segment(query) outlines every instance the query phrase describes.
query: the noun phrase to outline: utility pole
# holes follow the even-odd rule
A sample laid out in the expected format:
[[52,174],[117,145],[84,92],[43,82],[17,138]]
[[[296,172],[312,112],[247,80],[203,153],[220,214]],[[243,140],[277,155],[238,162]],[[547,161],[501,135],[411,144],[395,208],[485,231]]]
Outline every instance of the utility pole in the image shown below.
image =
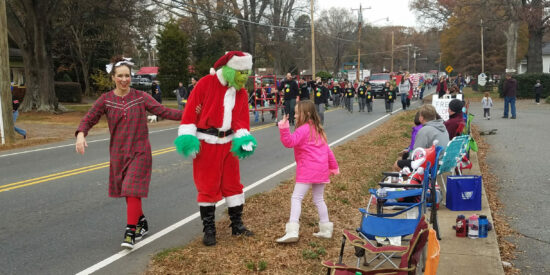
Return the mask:
[[[360,67],[361,49],[361,41],[362,23],[363,19],[362,18],[362,11],[363,9],[360,3],[360,6],[358,10],[358,59],[357,63],[356,80],[359,81],[360,79],[361,65]],[[370,7],[368,8],[363,8],[366,9],[370,9]]]
[[9,52],[7,26],[6,1],[0,0],[0,130],[1,144],[4,145],[5,143],[9,144],[15,142],[15,137],[13,121],[12,102],[12,98],[10,86],[9,61]]
[[[311,49],[312,57],[312,70],[311,68],[312,76],[312,80],[315,80],[315,73],[316,75],[315,68],[315,44],[314,25],[314,9],[313,0],[310,0],[311,19],[310,23],[311,27],[311,45],[312,51]],[[315,93],[310,93],[311,98],[313,99],[313,94]]]
[[410,72],[410,43],[407,47],[407,71]]
[[481,63],[482,69],[481,67],[481,72],[484,73],[484,40],[483,23],[483,19],[481,19]]
[[394,72],[394,31],[392,31],[392,38],[391,55],[391,67],[390,72]]

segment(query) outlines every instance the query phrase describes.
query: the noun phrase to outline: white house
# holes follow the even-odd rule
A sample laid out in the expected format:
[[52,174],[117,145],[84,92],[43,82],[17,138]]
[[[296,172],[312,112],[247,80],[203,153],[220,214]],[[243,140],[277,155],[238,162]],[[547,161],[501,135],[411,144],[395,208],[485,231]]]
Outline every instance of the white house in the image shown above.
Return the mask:
[[[543,43],[542,50],[542,59],[543,63],[542,70],[543,73],[550,73],[550,42],[545,42],[547,43]],[[526,73],[527,69],[527,59],[522,59],[518,66],[517,72],[520,74]]]

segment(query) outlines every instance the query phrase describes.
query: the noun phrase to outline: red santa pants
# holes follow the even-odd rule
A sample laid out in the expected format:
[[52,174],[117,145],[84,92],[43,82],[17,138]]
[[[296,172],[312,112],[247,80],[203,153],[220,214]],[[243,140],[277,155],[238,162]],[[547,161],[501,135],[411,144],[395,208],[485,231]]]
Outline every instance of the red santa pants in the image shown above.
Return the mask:
[[198,193],[197,201],[200,203],[215,203],[219,201],[224,197],[226,198],[244,193],[243,192],[243,186],[240,182],[239,161],[237,157],[230,151],[231,147],[231,142],[224,144],[210,144],[200,140],[200,152],[193,161],[193,172],[194,180]]

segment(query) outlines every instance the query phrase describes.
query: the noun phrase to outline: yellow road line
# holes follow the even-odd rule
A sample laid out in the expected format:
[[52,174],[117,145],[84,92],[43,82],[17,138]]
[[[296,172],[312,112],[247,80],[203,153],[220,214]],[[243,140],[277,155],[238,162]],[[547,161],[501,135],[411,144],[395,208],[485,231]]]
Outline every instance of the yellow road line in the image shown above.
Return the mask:
[[[109,167],[109,162],[100,163],[92,165],[70,170],[30,179],[25,180],[12,183],[0,186],[0,192],[2,192],[20,188],[41,183],[49,181],[63,178],[97,170]],[[176,151],[175,147],[169,147],[153,151],[152,152],[152,156],[156,156]],[[251,132],[273,127],[273,125],[263,125],[251,129]]]

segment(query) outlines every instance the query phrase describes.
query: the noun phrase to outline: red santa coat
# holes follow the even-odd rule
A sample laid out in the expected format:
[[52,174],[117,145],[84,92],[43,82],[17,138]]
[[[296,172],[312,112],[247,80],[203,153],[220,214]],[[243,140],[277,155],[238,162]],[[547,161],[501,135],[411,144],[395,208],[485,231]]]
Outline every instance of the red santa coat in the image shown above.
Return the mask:
[[[237,90],[232,87],[228,87],[220,69],[215,74],[206,76],[200,79],[196,85],[187,103],[177,135],[195,135],[201,142],[200,150],[193,162],[194,179],[198,192],[198,202],[202,205],[211,205],[225,197],[229,207],[236,206],[244,203],[243,187],[240,181],[238,158],[230,152],[231,140],[235,137],[240,137],[249,134],[250,124],[248,105],[248,94],[244,88]],[[226,131],[231,129],[234,133],[224,137],[218,137],[213,135],[197,132],[197,128],[204,129],[215,128],[221,131]],[[195,111],[200,106],[200,113]]]

